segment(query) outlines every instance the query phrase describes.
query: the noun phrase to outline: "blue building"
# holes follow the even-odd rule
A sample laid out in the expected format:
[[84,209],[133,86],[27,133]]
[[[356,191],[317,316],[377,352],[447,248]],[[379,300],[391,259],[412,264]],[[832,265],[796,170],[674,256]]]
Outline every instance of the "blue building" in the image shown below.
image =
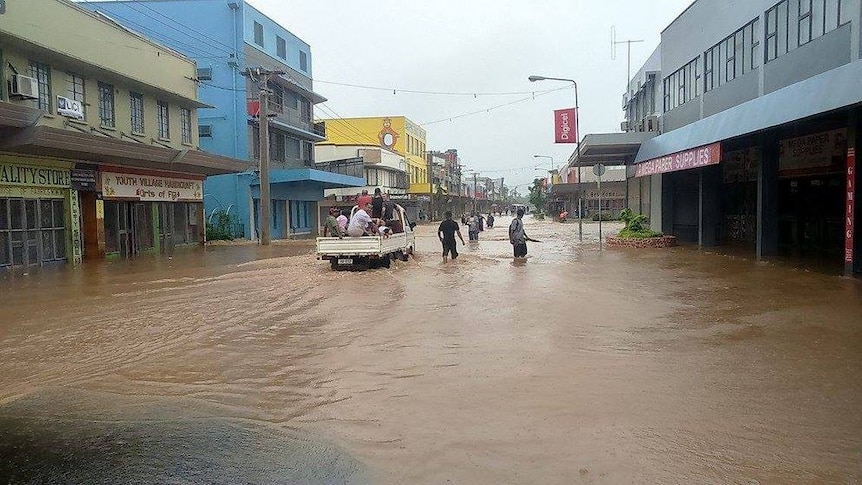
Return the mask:
[[134,1],[94,1],[81,4],[196,60],[198,68],[199,99],[213,108],[199,110],[200,145],[204,150],[250,162],[245,173],[209,177],[204,188],[205,211],[209,218],[216,212],[224,212],[237,217],[247,238],[256,239],[259,225],[259,179],[258,174],[260,151],[256,100],[261,87],[259,78],[246,72],[259,68],[286,73],[270,77],[267,87],[271,90],[269,144],[273,239],[316,234],[319,224],[318,201],[324,198],[324,189],[366,185],[361,168],[350,164],[330,165],[332,173],[314,169],[314,143],[326,139],[324,127],[313,122],[313,106],[327,100],[313,91],[312,58],[309,45],[243,0],[138,0]]

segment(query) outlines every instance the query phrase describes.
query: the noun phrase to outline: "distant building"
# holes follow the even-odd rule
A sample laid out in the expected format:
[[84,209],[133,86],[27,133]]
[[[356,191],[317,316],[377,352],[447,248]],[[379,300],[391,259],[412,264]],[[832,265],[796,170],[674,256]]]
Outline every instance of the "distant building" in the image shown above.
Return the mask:
[[244,162],[200,151],[197,110],[209,106],[198,99],[195,62],[171,49],[139,35],[108,19],[67,0],[7,0],[0,16],[0,268],[21,267],[168,252],[177,246],[202,244],[206,238],[202,187],[205,177],[244,169]]
[[313,90],[311,49],[309,45],[244,0],[136,0],[132,1],[101,1],[82,3],[84,7],[100,12],[131,28],[186,54],[198,62],[197,78],[201,99],[213,108],[199,111],[201,146],[217,153],[248,161],[243,173],[211,178],[205,185],[207,215],[218,211],[237,216],[246,238],[258,238],[260,191],[259,175],[260,141],[258,124],[260,80],[246,69],[259,67],[285,73],[271,78],[266,87],[270,90],[269,158],[272,225],[271,232],[273,239],[317,233],[319,226],[317,206],[326,189],[362,185],[365,181],[343,174],[320,171],[314,162],[314,144],[327,138],[322,126],[314,123],[313,106],[326,100]]

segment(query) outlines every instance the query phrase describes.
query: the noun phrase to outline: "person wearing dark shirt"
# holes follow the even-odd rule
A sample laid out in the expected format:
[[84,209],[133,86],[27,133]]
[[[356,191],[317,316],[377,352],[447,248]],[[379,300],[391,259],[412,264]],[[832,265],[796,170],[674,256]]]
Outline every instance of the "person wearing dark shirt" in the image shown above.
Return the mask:
[[374,198],[372,200],[372,210],[371,217],[374,219],[383,219],[383,206],[384,201],[382,195],[380,187],[375,188],[374,194]]
[[457,222],[453,220],[451,211],[445,211],[445,220],[440,225],[438,229],[438,236],[442,244],[443,250],[443,261],[444,263],[448,262],[448,257],[450,253],[453,261],[458,258],[457,245],[455,237],[456,233],[463,246],[464,242],[463,238],[460,232],[460,227]]
[[395,207],[395,203],[390,200],[390,195],[387,193],[383,195],[383,220],[388,221],[393,220],[394,216]]

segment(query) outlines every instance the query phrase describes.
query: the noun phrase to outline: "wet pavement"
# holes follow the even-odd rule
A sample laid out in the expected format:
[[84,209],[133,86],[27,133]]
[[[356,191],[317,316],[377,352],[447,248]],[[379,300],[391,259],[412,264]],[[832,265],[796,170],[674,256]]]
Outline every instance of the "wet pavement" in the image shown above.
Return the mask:
[[857,483],[862,480],[862,282],[690,248],[599,251],[595,224],[585,224],[585,242],[577,242],[577,225],[527,220],[526,231],[536,239],[526,263],[513,263],[506,233],[508,218],[502,217],[454,262],[443,266],[432,226],[420,226],[417,259],[365,273],[334,272],[313,257],[311,242],[291,242],[270,247],[226,246],[178,252],[171,258],[142,258],[136,261],[0,274],[0,483]]

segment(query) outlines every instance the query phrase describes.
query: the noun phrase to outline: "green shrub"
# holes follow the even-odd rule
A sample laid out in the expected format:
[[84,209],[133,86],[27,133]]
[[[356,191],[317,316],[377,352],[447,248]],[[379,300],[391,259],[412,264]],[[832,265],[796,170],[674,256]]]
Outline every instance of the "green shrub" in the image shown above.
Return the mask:
[[647,216],[634,213],[631,209],[627,208],[620,212],[620,220],[625,223],[625,227],[619,232],[618,236],[622,238],[641,239],[645,238],[658,237],[662,236],[662,233],[653,231],[646,227],[648,220]]
[[642,229],[638,231],[634,231],[626,229],[622,229],[618,234],[618,237],[626,239],[641,239],[657,237],[661,237],[663,233],[656,232],[649,229]]
[[227,214],[223,212],[217,212],[206,225],[206,238],[208,241],[219,240],[231,240],[242,236],[242,231],[238,231],[237,227],[241,227],[238,218]]

